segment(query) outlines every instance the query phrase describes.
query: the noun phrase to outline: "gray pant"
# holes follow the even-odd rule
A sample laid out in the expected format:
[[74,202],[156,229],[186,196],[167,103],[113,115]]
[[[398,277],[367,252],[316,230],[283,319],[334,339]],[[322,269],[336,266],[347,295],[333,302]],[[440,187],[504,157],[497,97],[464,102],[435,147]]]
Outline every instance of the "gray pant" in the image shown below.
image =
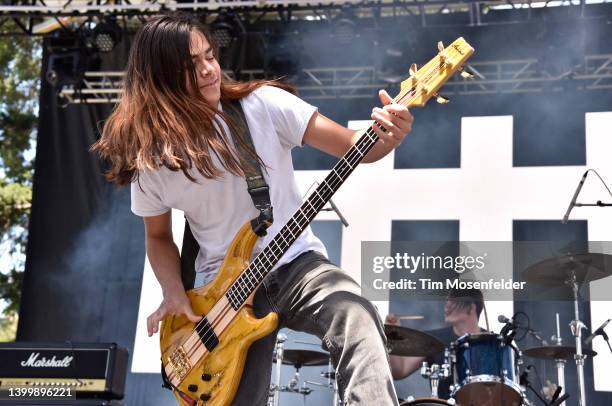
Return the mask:
[[[330,353],[337,372],[338,387],[345,405],[385,406],[398,404],[388,362],[383,325],[374,306],[360,295],[360,288],[356,282],[322,255],[314,251],[309,251],[268,275],[254,296],[254,310],[259,318],[272,311],[278,313],[281,326],[315,335],[322,340],[322,348]],[[276,337],[274,333],[255,342],[249,350],[243,376],[233,406],[255,406],[266,405],[271,375],[273,351]]]

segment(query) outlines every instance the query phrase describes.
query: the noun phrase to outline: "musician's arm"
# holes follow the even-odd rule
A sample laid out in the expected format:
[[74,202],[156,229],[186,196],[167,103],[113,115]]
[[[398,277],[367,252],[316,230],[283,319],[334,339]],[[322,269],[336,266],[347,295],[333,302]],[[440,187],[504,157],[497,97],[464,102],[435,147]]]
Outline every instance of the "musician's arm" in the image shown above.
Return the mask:
[[144,217],[146,250],[149,261],[156,277],[161,286],[164,296],[177,290],[184,291],[181,279],[180,270],[180,256],[178,248],[173,240],[172,234],[171,211],[161,215],[149,217]]
[[[365,130],[351,130],[341,125],[319,113],[315,112],[309,122],[303,137],[303,143],[311,146],[339,158],[343,156],[349,148],[357,142]],[[383,109],[377,109],[373,112],[371,117],[385,126],[390,131],[386,133],[382,132],[378,127],[374,127],[377,135],[381,138],[364,158],[363,163],[374,162],[382,158],[399,145],[411,130],[413,118],[409,111],[405,107],[395,104],[386,104]],[[388,96],[381,96],[381,100],[391,101]]]
[[402,379],[408,376],[414,372],[419,369],[422,364],[426,359],[423,357],[414,357],[400,356],[390,355],[390,365],[393,378],[397,380]]
[[158,309],[147,318],[147,328],[149,336],[158,331],[159,322],[163,320],[166,315],[171,314],[177,315],[181,314],[186,316],[190,321],[197,322],[202,318],[194,313],[181,281],[180,266],[180,256],[178,248],[172,238],[171,210],[158,216],[144,217],[146,246],[147,256],[156,277],[161,286],[163,294],[163,299]]

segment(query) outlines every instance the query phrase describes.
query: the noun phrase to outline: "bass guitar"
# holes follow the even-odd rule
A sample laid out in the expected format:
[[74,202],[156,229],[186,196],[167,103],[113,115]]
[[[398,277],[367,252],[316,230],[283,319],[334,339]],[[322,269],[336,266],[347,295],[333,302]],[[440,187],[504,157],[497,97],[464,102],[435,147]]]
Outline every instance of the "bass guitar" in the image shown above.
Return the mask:
[[[271,333],[278,327],[278,315],[272,312],[259,320],[252,311],[252,296],[265,277],[290,246],[310,223],[379,139],[370,127],[337,163],[326,177],[264,249],[251,262],[252,250],[258,237],[253,231],[250,222],[244,224],[232,241],[219,271],[212,283],[188,291],[187,295],[195,312],[204,316],[200,322],[194,323],[183,316],[168,316],[161,322],[160,341],[162,360],[162,374],[166,385],[172,389],[180,405],[197,405],[218,406],[231,404],[240,382],[248,349],[254,341]],[[393,99],[397,103],[409,107],[423,107],[431,97],[436,97],[441,103],[447,100],[438,95],[438,89],[458,70],[465,76],[470,74],[461,67],[475,50],[462,38],[458,38],[446,48],[438,42],[438,54],[420,69],[413,64],[410,69],[410,76],[402,82],[400,93]],[[379,127],[386,131],[381,124],[376,122]]]

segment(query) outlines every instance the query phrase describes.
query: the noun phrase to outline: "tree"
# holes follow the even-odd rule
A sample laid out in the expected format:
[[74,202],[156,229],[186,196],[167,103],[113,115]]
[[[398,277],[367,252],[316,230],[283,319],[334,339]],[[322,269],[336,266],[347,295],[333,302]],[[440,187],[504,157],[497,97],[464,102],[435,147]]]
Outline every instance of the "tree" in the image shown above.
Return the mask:
[[[42,42],[39,38],[24,36],[0,37],[0,70],[2,74],[0,84],[0,270],[0,341],[13,340],[15,335],[17,315],[21,293],[22,277],[25,264],[25,251],[32,192],[33,158],[30,153],[35,144],[42,49]],[[12,22],[6,22],[4,29],[18,30],[17,26],[9,27]]]

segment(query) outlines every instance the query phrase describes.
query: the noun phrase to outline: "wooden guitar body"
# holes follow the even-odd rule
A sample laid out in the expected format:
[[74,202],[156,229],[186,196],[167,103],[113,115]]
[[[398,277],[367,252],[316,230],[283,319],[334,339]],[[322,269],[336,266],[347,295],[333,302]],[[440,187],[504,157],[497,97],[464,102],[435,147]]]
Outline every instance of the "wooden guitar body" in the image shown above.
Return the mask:
[[[202,405],[213,406],[230,405],[240,382],[248,350],[254,341],[273,332],[278,327],[278,317],[276,313],[271,313],[260,319],[256,318],[250,305],[246,304],[236,312],[229,306],[222,306],[227,302],[224,296],[230,286],[248,264],[252,254],[253,247],[258,237],[251,229],[250,223],[246,223],[239,231],[232,242],[220,269],[214,280],[205,286],[187,291],[187,295],[196,314],[205,315],[218,336],[219,343],[211,352],[207,351],[199,336],[193,337],[196,324],[181,315],[166,317],[162,323],[160,334],[160,342],[163,364],[169,379],[187,398],[175,390],[174,392],[180,405]],[[171,361],[172,355],[183,354],[183,360],[192,365],[181,380],[171,368],[178,363]]]

